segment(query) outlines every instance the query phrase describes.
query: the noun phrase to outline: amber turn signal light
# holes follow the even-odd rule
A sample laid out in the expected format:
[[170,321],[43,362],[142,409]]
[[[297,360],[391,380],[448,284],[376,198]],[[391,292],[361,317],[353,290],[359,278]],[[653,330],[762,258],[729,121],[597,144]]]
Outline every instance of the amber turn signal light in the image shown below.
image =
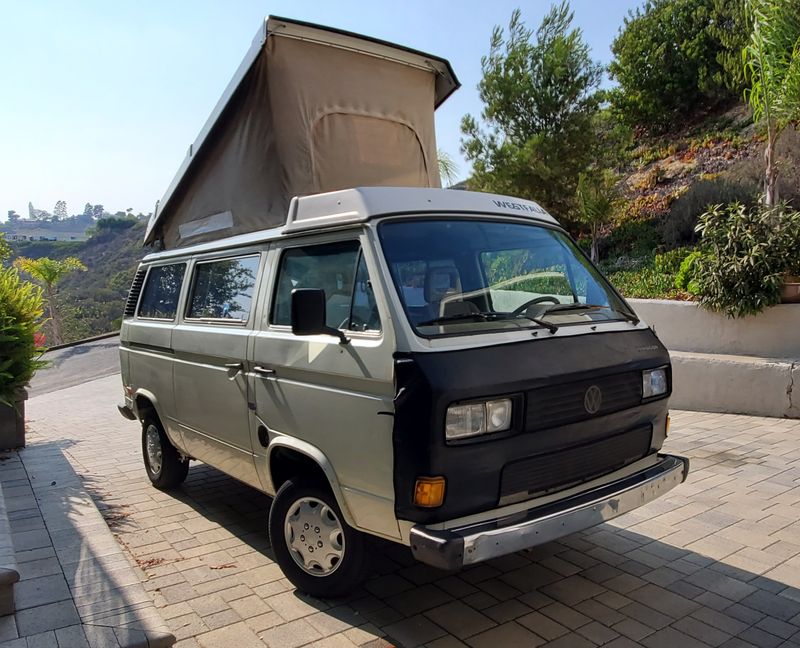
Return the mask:
[[418,506],[430,508],[441,506],[443,502],[445,490],[445,478],[440,476],[435,477],[419,477],[416,481],[414,496],[414,503]]
[[665,437],[667,437],[669,433],[670,429],[670,418],[669,413],[666,418],[665,435]]

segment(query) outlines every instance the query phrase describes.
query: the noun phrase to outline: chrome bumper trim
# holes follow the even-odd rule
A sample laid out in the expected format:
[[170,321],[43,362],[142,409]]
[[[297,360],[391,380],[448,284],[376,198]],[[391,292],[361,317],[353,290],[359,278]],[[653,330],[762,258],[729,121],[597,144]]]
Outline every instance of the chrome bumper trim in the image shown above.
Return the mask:
[[502,518],[464,527],[445,530],[435,530],[419,525],[412,528],[410,534],[412,552],[418,560],[445,569],[454,569],[542,544],[607,521],[653,501],[684,481],[688,474],[689,463],[687,458],[670,455],[659,455],[659,462],[646,469],[614,482],[517,514],[510,518]]

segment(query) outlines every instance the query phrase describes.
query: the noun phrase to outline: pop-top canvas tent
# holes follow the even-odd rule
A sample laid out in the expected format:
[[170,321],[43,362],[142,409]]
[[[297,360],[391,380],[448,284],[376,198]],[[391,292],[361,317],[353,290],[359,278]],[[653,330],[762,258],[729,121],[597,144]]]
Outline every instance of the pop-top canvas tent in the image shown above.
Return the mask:
[[361,186],[440,187],[434,128],[434,111],[459,85],[449,63],[444,59],[358,35],[291,20],[269,16],[257,34],[250,49],[150,220],[144,244],[159,242],[165,249],[178,247],[284,224],[291,197]]

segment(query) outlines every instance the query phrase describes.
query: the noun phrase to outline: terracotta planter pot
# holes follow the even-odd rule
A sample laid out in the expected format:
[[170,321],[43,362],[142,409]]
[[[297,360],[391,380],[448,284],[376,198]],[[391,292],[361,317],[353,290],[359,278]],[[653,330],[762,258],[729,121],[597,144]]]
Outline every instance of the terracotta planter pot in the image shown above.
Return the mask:
[[25,419],[24,415],[25,401],[28,397],[27,392],[23,390],[18,395],[15,403],[16,408],[0,404],[0,449],[9,449],[25,447]]
[[781,298],[782,303],[800,303],[800,276],[787,275],[784,280]]

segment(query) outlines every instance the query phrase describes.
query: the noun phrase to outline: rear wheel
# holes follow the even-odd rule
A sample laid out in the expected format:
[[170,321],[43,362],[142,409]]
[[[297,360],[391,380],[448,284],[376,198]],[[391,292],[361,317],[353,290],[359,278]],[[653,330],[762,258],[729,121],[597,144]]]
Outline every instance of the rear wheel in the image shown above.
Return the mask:
[[182,460],[177,450],[168,439],[159,420],[154,417],[148,417],[143,421],[142,430],[142,448],[144,463],[149,479],[156,488],[163,490],[168,490],[176,487],[186,479],[188,472],[189,464],[188,460]]
[[356,588],[363,580],[366,570],[366,538],[363,534],[348,526],[334,497],[328,489],[299,480],[290,479],[281,486],[276,495],[269,514],[269,535],[276,559],[287,578],[299,589],[311,595],[326,598],[346,595]]

